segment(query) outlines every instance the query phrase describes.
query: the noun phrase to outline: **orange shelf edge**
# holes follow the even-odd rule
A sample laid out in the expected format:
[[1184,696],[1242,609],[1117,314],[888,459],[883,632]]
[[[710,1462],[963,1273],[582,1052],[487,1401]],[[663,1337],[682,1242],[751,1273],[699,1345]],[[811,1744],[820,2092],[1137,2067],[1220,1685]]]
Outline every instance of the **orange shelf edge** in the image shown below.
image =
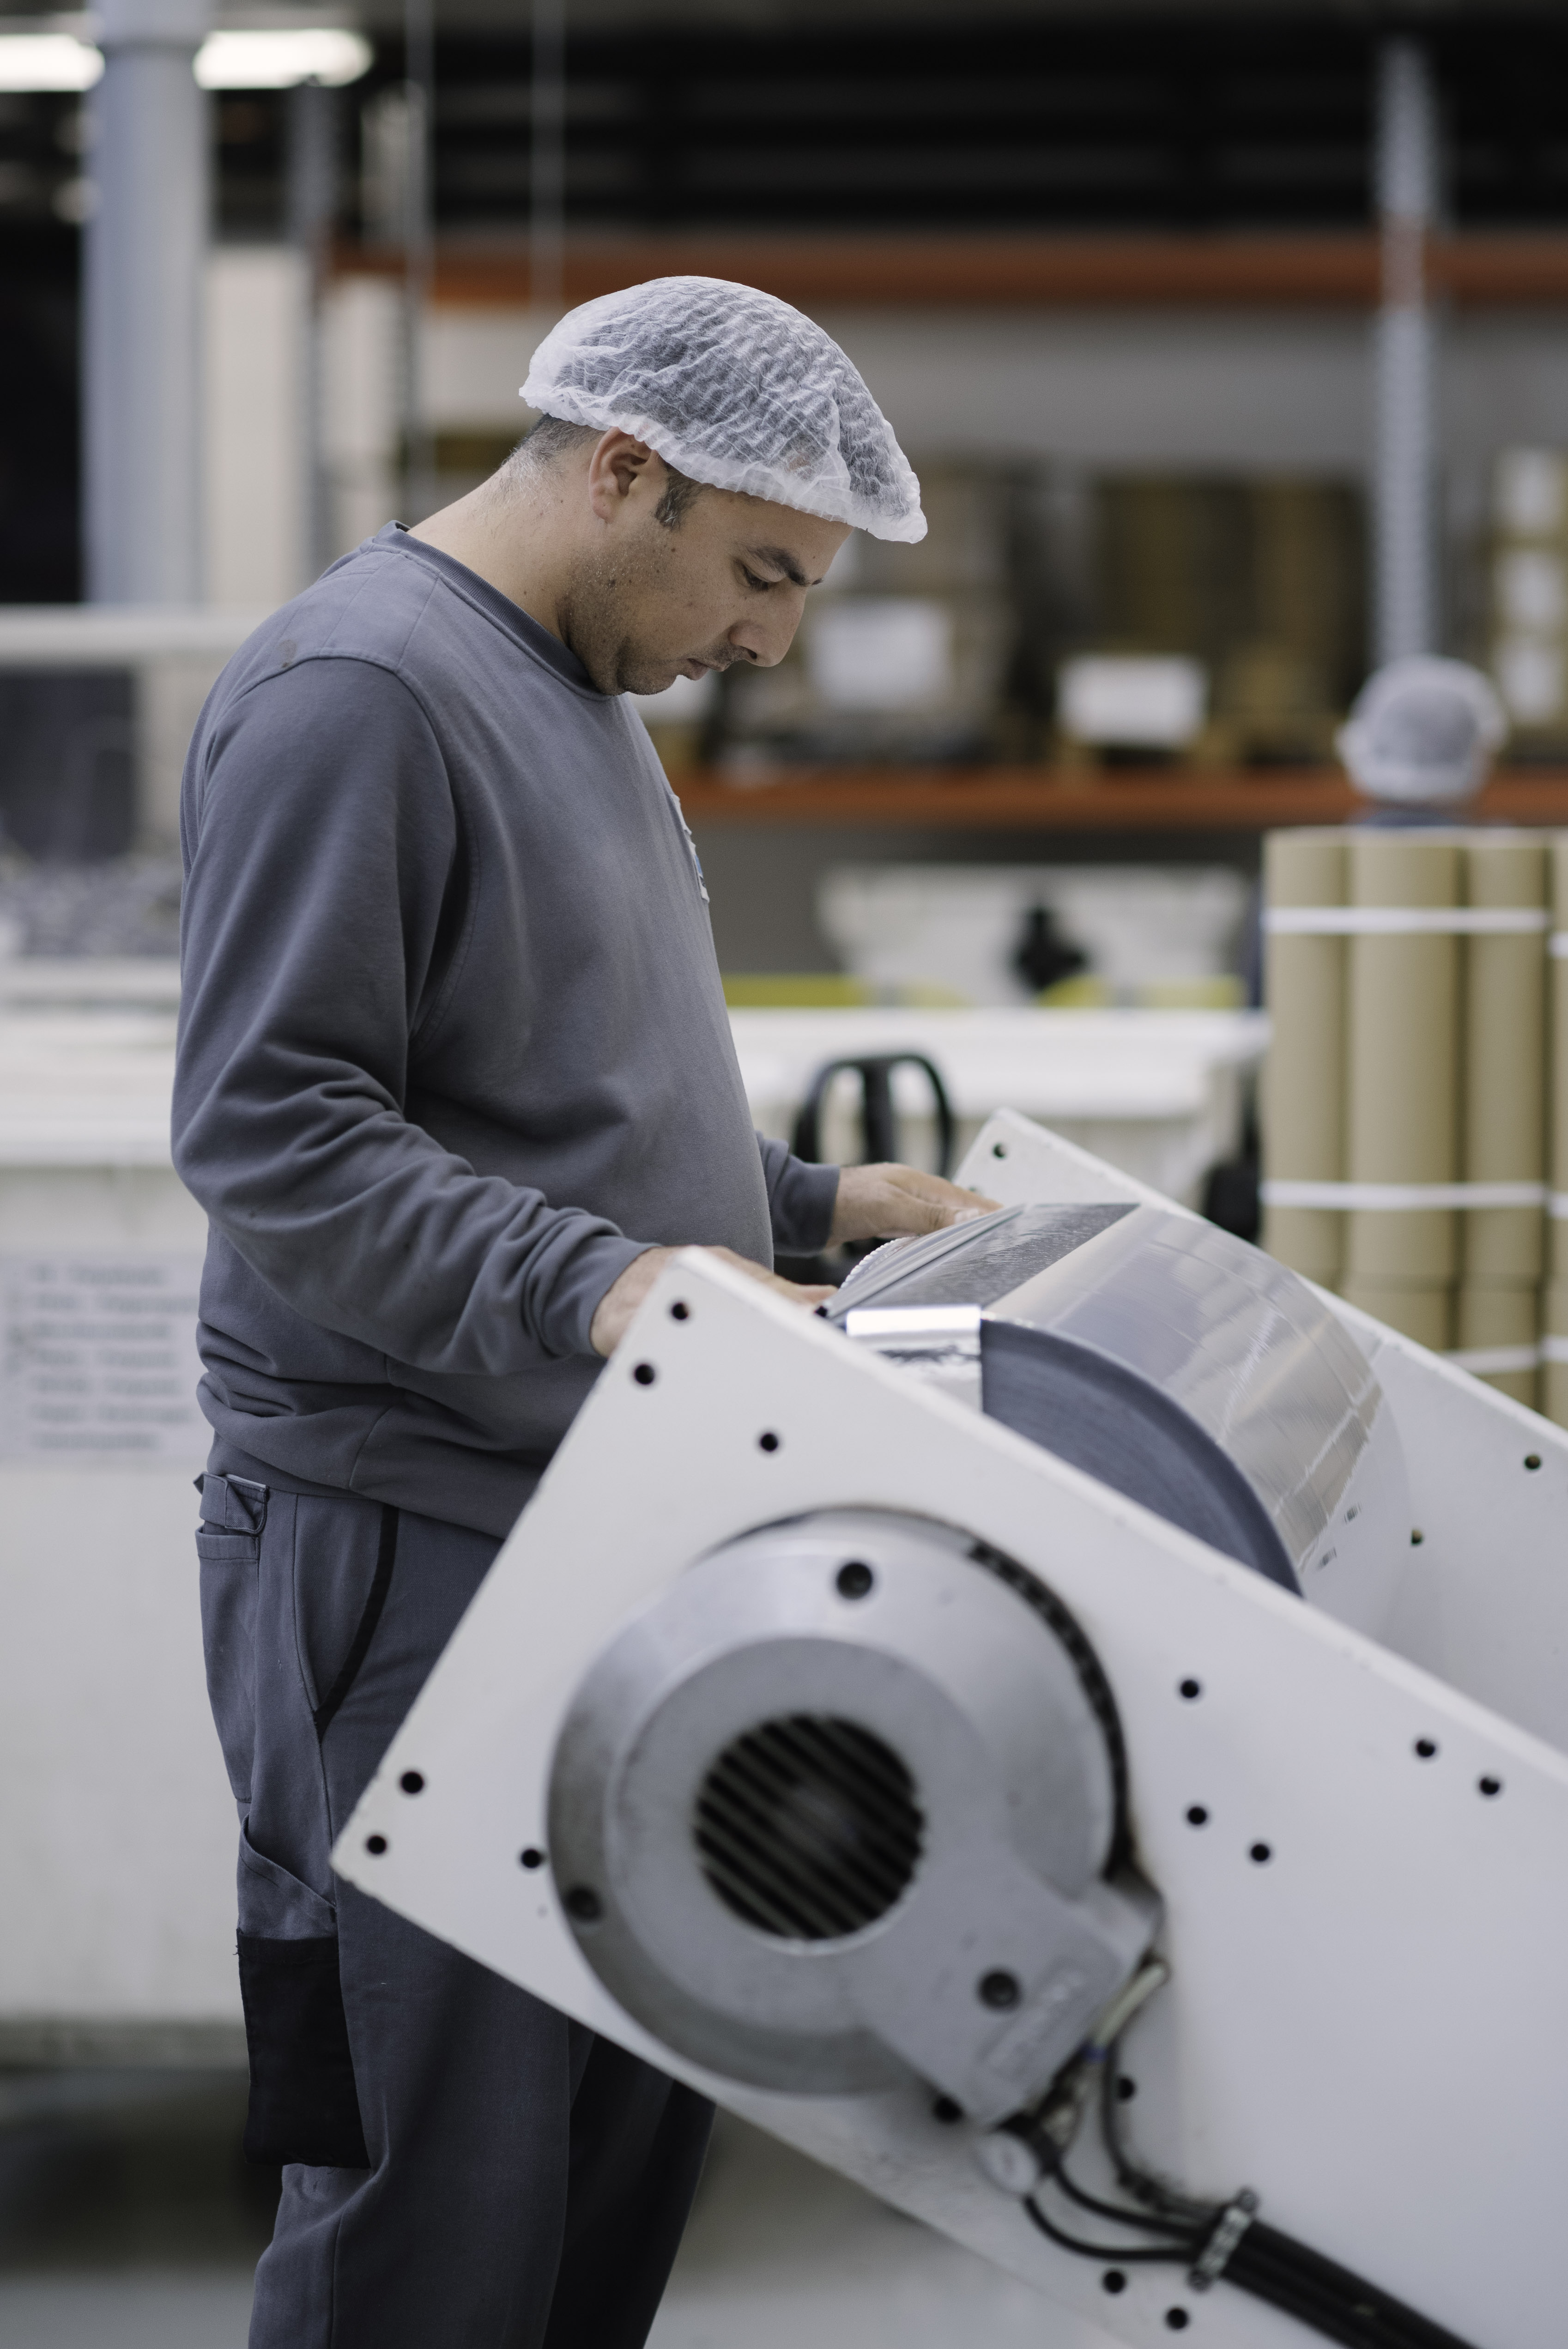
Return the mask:
[[[1045,769],[997,768],[941,771],[818,769],[791,771],[762,784],[735,784],[692,771],[676,771],[670,780],[692,826],[806,826],[954,830],[1081,831],[1261,831],[1285,826],[1343,823],[1367,812],[1367,803],[1333,770],[1199,773],[1134,770],[1068,779]],[[1568,770],[1498,775],[1460,821],[1568,827]]]
[[[562,293],[571,305],[657,274],[689,273],[740,278],[801,305],[983,306],[1168,305],[1368,307],[1377,297],[1380,277],[1379,242],[1369,233],[1274,234],[787,234],[683,230],[645,235],[577,234],[566,241]],[[1428,251],[1433,289],[1464,305],[1568,305],[1568,234],[1466,233],[1433,239]],[[437,244],[432,295],[438,305],[526,307],[531,292],[527,243],[512,238],[469,242],[452,237]],[[403,259],[397,248],[345,244],[334,255],[335,274],[401,274]]]

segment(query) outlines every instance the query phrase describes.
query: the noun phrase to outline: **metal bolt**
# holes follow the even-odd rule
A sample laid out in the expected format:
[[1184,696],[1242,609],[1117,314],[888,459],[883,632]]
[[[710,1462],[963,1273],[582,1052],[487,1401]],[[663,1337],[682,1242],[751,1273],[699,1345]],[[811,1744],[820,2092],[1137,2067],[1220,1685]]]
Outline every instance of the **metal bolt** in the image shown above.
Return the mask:
[[1000,2011],[1010,2010],[1018,2003],[1021,1996],[1021,1988],[1016,1977],[1006,1970],[994,1970],[982,1977],[978,1986],[978,1994],[982,2002],[989,2008]]

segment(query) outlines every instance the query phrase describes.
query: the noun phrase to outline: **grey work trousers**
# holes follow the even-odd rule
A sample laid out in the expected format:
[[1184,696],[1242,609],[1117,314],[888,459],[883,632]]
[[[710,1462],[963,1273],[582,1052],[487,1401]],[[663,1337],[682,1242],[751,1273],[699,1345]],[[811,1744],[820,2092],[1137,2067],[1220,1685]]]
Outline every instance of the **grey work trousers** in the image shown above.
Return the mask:
[[493,1538],[356,1498],[300,1496],[237,1478],[207,1475],[198,1543],[209,1693],[240,1816],[239,1948],[252,2074],[247,2155],[284,2163],[276,2231],[258,2267],[250,2349],[639,2349],[651,2325],[690,2208],[712,2117],[707,2103],[333,1877],[328,1857],[333,1842],[497,1552]]

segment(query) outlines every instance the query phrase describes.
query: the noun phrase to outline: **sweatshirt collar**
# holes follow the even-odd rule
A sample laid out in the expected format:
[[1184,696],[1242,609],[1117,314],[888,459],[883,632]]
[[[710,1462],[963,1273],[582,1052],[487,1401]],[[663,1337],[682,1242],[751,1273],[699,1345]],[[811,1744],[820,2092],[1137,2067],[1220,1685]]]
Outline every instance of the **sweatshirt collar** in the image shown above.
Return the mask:
[[443,551],[414,537],[407,525],[391,521],[377,534],[378,542],[396,547],[439,573],[483,609],[510,636],[573,686],[603,698],[580,660],[558,637],[474,571]]

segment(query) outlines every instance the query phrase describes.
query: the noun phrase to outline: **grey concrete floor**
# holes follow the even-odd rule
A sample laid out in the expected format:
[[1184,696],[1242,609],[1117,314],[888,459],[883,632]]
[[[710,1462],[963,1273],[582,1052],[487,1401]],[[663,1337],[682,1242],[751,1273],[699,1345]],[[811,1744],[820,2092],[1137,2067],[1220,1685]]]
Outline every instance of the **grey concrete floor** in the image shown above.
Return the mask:
[[[247,2169],[239,2155],[244,2083],[228,2074],[102,2072],[0,2075],[0,2344],[6,2349],[245,2349],[252,2268],[270,2232],[276,2175]],[[723,2118],[686,2239],[650,2349],[1090,2349],[1105,2336],[1082,2333],[1029,2291],[757,2131]]]

